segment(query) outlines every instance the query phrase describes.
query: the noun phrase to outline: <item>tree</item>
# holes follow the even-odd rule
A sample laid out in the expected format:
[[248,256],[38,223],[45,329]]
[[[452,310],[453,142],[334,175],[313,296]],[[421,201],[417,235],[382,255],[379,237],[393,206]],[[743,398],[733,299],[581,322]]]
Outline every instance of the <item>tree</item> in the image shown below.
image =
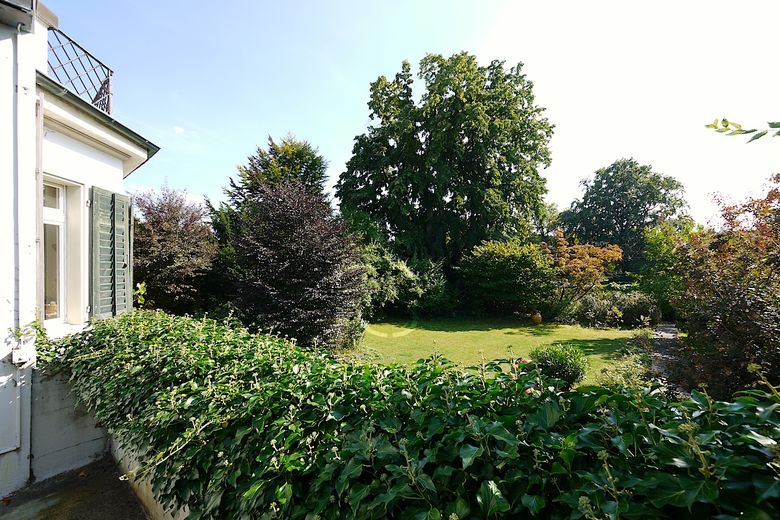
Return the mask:
[[678,216],[685,210],[684,189],[681,183],[672,177],[653,172],[650,165],[641,165],[633,159],[620,159],[608,167],[597,170],[594,178],[583,180],[584,193],[582,199],[573,201],[571,208],[560,215],[560,219],[566,231],[584,242],[598,245],[617,244],[623,251],[623,269],[636,270],[641,267],[645,230],[665,220]]
[[687,352],[689,373],[693,383],[706,383],[710,392],[719,397],[727,397],[734,391],[750,386],[757,380],[749,365],[757,365],[765,377],[776,386],[780,381],[780,265],[780,173],[773,178],[774,185],[763,198],[750,199],[743,203],[721,207],[725,226],[718,233],[697,233],[678,247],[677,254],[680,259],[676,269],[684,275],[684,292],[681,304],[688,331]]
[[337,183],[337,193],[344,215],[361,215],[379,223],[397,251],[405,258],[421,257],[453,264],[465,252],[486,239],[513,236],[529,232],[532,219],[542,211],[545,182],[538,169],[550,163],[548,144],[553,128],[542,115],[544,109],[536,106],[531,83],[522,72],[522,63],[506,70],[502,61],[493,61],[487,66],[479,66],[474,56],[461,52],[448,58],[433,54],[421,59],[419,77],[424,81],[424,91],[418,103],[413,96],[413,79],[408,61],[403,63],[401,71],[391,81],[383,76],[371,84],[369,106],[372,123],[365,133],[356,137],[352,157]]
[[231,252],[232,256],[228,277],[235,307],[246,322],[298,340],[303,345],[343,346],[353,340],[356,326],[362,334],[359,305],[365,297],[365,275],[359,260],[360,252],[354,236],[346,232],[346,225],[336,220],[324,196],[312,192],[300,182],[285,180],[278,183],[253,183],[250,188],[237,182],[235,191],[227,190],[229,201],[221,207],[222,215],[230,214],[230,232],[222,235],[223,247]]
[[622,257],[621,247],[611,244],[602,247],[590,244],[570,244],[562,230],[558,229],[555,233],[555,239],[552,245],[541,244],[550,257],[554,270],[554,300],[548,304],[554,313],[560,312],[570,305],[580,300],[599,287],[603,283],[606,274]]
[[666,319],[672,319],[676,318],[675,303],[684,291],[684,278],[683,273],[679,271],[677,249],[680,245],[689,239],[696,229],[695,222],[690,218],[685,217],[678,219],[670,219],[654,227],[646,229],[645,236],[644,260],[638,276],[639,287],[643,292],[654,295]]
[[163,186],[159,192],[147,191],[134,196],[134,203],[138,216],[135,226],[133,255],[134,259],[134,279],[146,284],[146,304],[175,313],[193,312],[203,304],[199,288],[204,276],[210,269],[216,252],[216,243],[209,224],[206,220],[207,210],[203,204],[188,202],[186,193]]
[[230,304],[232,296],[225,291],[231,284],[230,273],[236,269],[236,263],[234,246],[240,212],[244,206],[246,200],[262,185],[277,185],[287,182],[298,182],[309,192],[322,197],[326,177],[327,161],[311,143],[297,139],[290,133],[278,142],[269,136],[267,150],[258,146],[255,154],[248,157],[246,164],[238,167],[238,177],[229,179],[229,186],[223,190],[230,203],[216,207],[207,201],[214,233],[219,244],[219,251],[214,263],[214,267],[207,280],[208,292],[212,300],[211,305],[214,309]]
[[231,179],[231,188],[252,190],[255,184],[259,183],[270,184],[277,184],[286,180],[296,180],[302,183],[307,189],[316,193],[322,193],[326,179],[327,162],[309,142],[296,139],[291,133],[277,142],[269,135],[267,149],[257,147],[256,154],[247,157],[247,164],[238,168],[240,183],[236,185]]

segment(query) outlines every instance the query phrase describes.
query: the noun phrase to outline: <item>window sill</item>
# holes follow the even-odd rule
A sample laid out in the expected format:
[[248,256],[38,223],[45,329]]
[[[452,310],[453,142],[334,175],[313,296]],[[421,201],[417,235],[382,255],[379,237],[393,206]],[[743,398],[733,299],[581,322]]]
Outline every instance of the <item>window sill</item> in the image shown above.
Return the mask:
[[68,335],[80,332],[86,328],[88,324],[87,323],[75,324],[65,323],[58,320],[52,321],[44,321],[44,328],[48,337],[54,339],[58,339]]

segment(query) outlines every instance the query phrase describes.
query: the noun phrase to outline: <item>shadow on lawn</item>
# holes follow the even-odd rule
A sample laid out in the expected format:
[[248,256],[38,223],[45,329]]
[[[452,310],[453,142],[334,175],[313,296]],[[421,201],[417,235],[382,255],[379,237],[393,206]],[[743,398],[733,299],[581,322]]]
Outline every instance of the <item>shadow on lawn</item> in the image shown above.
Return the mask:
[[404,328],[440,332],[450,332],[489,331],[501,329],[520,329],[522,330],[507,331],[506,334],[525,335],[551,335],[555,330],[557,324],[547,324],[536,326],[528,319],[522,318],[486,318],[449,318],[427,319],[402,319],[394,318],[382,322]]

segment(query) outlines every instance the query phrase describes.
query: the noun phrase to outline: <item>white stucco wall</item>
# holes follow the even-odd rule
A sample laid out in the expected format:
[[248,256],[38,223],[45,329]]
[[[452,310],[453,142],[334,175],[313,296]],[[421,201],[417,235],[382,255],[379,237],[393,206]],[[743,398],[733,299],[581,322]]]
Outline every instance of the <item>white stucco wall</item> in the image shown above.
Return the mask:
[[36,99],[36,66],[45,58],[46,50],[45,30],[36,27],[35,33],[19,33],[14,29],[0,24],[0,319],[0,385],[4,386],[4,395],[13,394],[13,399],[4,399],[0,404],[0,421],[4,422],[0,444],[5,444],[0,459],[0,497],[23,485],[29,476],[31,380],[31,367],[22,368],[12,363],[12,350],[18,345],[12,331],[36,319],[36,274],[36,205],[30,202],[37,200],[35,169],[36,153],[35,111]]

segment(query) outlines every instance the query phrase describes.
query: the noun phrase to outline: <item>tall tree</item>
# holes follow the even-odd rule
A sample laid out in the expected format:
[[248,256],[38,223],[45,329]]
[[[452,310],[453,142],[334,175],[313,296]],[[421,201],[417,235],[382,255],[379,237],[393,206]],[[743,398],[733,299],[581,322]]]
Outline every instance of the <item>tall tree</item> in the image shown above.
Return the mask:
[[413,97],[413,76],[408,62],[403,62],[401,71],[391,80],[383,76],[371,84],[369,106],[372,123],[365,133],[356,137],[352,156],[336,187],[344,216],[359,214],[377,221],[402,255],[409,257],[426,257],[454,264],[465,251],[486,239],[516,235],[530,231],[532,220],[542,211],[545,182],[538,169],[551,163],[548,144],[553,128],[535,102],[531,83],[522,72],[522,63],[507,70],[502,61],[493,61],[487,66],[479,66],[475,57],[463,52],[447,58],[432,53],[421,60],[419,75],[425,86],[419,103]]
[[211,267],[216,251],[216,244],[211,228],[206,220],[208,214],[205,205],[188,201],[185,192],[163,186],[159,192],[149,191],[135,195],[133,199],[138,215],[134,230],[134,278],[146,284],[146,298],[149,305],[175,313],[192,312],[202,304],[202,296],[199,292],[201,280]]
[[234,262],[229,277],[234,296],[233,302],[246,322],[295,338],[304,345],[344,346],[355,339],[354,333],[363,334],[359,303],[365,298],[365,273],[359,262],[360,251],[354,236],[348,233],[345,224],[336,220],[331,207],[322,195],[311,193],[299,181],[284,181],[278,184],[256,184],[246,196],[228,203],[234,205],[234,228],[228,242],[234,254]]
[[240,183],[236,184],[231,180],[231,188],[236,189],[251,189],[256,183],[277,184],[283,181],[297,180],[309,190],[318,193],[322,193],[326,179],[327,162],[317,149],[308,142],[296,139],[291,133],[277,142],[269,135],[267,149],[258,146],[255,154],[247,157],[247,164],[238,168]]
[[619,159],[609,166],[596,171],[594,178],[583,180],[584,193],[582,199],[574,201],[570,209],[561,213],[560,220],[566,230],[584,242],[602,245],[615,244],[623,250],[623,269],[636,271],[641,265],[645,230],[665,220],[682,214],[687,206],[682,184],[672,177],[653,172],[650,165],[640,165],[635,159]]
[[311,143],[296,139],[291,133],[277,141],[269,136],[267,148],[257,147],[256,153],[248,157],[245,165],[239,166],[237,177],[229,179],[228,187],[223,190],[229,202],[216,207],[207,201],[214,232],[219,244],[218,256],[215,261],[215,267],[209,275],[208,283],[209,291],[216,303],[220,300],[223,304],[231,298],[224,292],[230,283],[229,275],[235,268],[234,236],[240,231],[237,227],[240,221],[238,217],[247,199],[262,186],[277,186],[284,183],[298,183],[311,193],[319,197],[323,195],[324,185],[326,179],[327,161]]

